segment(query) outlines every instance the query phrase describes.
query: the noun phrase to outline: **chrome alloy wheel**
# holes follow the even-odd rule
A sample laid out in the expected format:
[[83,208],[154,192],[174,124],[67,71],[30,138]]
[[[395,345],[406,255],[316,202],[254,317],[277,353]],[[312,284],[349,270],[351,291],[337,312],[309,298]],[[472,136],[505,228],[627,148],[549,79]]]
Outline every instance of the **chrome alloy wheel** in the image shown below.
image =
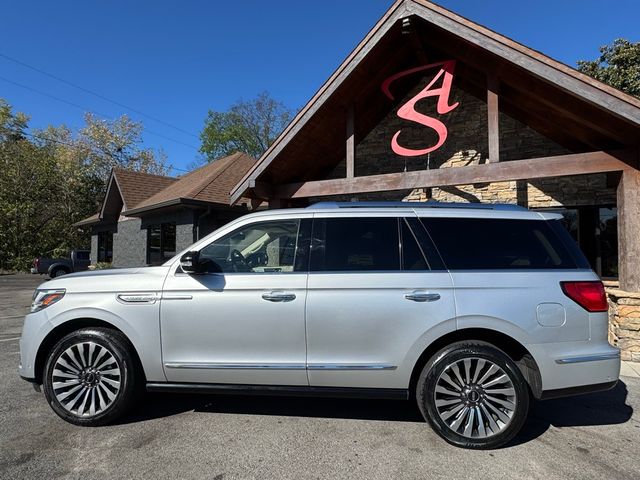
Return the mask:
[[437,380],[434,395],[435,405],[440,418],[453,432],[468,438],[488,438],[502,431],[510,424],[516,408],[516,392],[511,379],[503,369],[487,359],[475,357],[468,357],[447,365]]
[[86,341],[69,346],[56,360],[52,374],[52,385],[55,396],[59,403],[72,414],[83,417],[92,417],[103,412],[113,404],[120,390],[122,373],[121,367],[113,354],[106,347],[90,341]]

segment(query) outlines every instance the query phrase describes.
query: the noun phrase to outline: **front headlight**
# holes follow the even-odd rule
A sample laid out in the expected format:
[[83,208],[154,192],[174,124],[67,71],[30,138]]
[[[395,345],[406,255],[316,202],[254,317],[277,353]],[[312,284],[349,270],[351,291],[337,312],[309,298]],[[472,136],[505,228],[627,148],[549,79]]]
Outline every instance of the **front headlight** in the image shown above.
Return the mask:
[[50,290],[37,290],[34,292],[31,307],[31,313],[39,311],[57,302],[63,298],[65,294],[66,290],[64,289],[52,289]]

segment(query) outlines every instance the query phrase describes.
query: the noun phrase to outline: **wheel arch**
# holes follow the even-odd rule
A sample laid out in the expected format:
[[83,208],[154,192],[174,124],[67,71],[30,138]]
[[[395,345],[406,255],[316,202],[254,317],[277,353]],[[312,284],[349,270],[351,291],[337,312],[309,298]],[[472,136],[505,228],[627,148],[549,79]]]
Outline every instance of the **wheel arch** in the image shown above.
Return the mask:
[[73,269],[67,264],[62,262],[57,262],[50,265],[47,271],[47,273],[50,277],[55,270],[60,269],[67,271],[67,273],[72,273]]
[[44,371],[48,353],[53,349],[57,342],[70,333],[85,328],[100,327],[120,332],[128,341],[136,367],[141,375],[145,378],[145,372],[140,357],[139,353],[125,332],[109,322],[95,318],[76,318],[62,323],[49,332],[40,344],[36,356],[34,367],[34,378],[36,383],[42,384]]
[[443,348],[455,342],[470,340],[484,341],[505,352],[517,365],[528,384],[535,398],[540,398],[542,391],[542,382],[539,367],[530,352],[517,340],[510,336],[498,331],[484,328],[466,328],[447,333],[431,343],[422,353],[415,364],[411,374],[409,387],[411,394],[414,394],[418,379],[423,368],[432,356]]

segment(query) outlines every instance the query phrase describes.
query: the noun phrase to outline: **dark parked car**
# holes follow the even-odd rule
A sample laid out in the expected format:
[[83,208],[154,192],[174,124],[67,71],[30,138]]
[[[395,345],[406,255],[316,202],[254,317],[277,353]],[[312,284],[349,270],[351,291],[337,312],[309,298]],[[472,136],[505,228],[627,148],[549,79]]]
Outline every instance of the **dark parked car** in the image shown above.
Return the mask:
[[74,250],[70,252],[69,258],[51,258],[39,257],[34,259],[31,274],[47,274],[52,278],[58,277],[69,273],[87,270],[90,263],[90,252],[87,250]]

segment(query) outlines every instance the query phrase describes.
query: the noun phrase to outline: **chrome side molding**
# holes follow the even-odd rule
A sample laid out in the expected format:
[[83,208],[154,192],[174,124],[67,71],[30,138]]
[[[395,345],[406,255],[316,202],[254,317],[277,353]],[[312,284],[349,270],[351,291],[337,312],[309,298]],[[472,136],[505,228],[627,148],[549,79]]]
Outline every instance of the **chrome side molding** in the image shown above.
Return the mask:
[[180,369],[263,369],[286,370],[303,370],[307,367],[303,363],[297,364],[265,364],[243,363],[192,363],[172,362],[170,363],[165,363],[165,368]]
[[317,364],[314,363],[306,365],[308,370],[396,370],[398,366],[387,364]]
[[357,371],[364,370],[396,370],[397,366],[386,364],[315,364],[293,363],[226,363],[218,362],[214,363],[196,362],[192,363],[182,362],[168,362],[164,364],[166,368],[177,369],[257,369],[280,370],[342,370],[340,371],[353,370]]
[[555,360],[555,363],[560,364],[568,364],[588,362],[597,361],[617,359],[621,358],[619,352],[610,352],[608,353],[599,354],[568,357],[560,358]]

